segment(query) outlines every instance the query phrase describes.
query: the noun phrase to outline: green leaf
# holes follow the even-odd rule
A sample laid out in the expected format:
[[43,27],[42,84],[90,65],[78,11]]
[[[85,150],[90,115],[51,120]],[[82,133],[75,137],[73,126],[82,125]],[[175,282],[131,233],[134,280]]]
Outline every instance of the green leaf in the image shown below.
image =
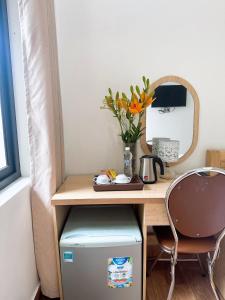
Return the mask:
[[111,96],[112,96],[112,91],[109,87],[108,91]]
[[143,76],[142,79],[145,85],[146,80],[145,76]]
[[140,90],[138,86],[136,86],[136,90],[139,96],[140,96]]
[[130,90],[133,95],[134,89],[132,85],[131,84],[130,89]]
[[119,98],[119,92],[117,90],[116,97],[117,101]]
[[127,99],[127,97],[125,93],[122,93],[122,97],[126,99]]

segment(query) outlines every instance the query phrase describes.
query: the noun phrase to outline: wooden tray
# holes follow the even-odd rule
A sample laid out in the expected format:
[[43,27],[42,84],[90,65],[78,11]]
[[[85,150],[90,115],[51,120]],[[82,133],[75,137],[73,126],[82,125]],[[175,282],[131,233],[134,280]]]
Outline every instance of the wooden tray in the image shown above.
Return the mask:
[[114,184],[116,183],[109,184],[99,185],[94,182],[93,183],[93,188],[96,192],[107,191],[123,191],[138,190],[142,190],[144,186],[144,184],[138,175],[135,175],[131,180],[131,182],[126,184]]

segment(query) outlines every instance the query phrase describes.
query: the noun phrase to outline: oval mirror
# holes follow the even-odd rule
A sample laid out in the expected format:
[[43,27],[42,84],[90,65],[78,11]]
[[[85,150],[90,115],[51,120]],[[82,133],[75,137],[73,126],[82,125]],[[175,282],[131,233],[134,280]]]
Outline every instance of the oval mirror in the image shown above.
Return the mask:
[[180,77],[174,76],[166,76],[151,84],[152,90],[155,90],[155,100],[152,105],[147,110],[144,119],[143,124],[145,128],[145,132],[141,138],[141,146],[145,154],[149,154],[152,153],[158,155],[165,162],[169,165],[174,165],[183,161],[189,157],[194,150],[197,144],[198,134],[199,112],[199,101],[197,93],[190,83]]

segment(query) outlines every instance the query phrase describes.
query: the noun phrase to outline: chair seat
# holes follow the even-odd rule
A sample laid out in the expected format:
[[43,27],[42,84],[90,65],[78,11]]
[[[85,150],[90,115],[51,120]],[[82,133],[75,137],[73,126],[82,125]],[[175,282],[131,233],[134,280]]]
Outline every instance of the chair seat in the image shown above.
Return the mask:
[[[178,253],[189,254],[198,254],[205,253],[213,251],[215,251],[216,244],[216,240],[214,237],[202,238],[191,238],[181,235],[183,234],[178,233]],[[154,227],[154,230],[161,248],[162,248],[166,251],[170,251],[169,252],[173,249],[174,245],[174,239],[170,226],[156,226],[158,227]]]

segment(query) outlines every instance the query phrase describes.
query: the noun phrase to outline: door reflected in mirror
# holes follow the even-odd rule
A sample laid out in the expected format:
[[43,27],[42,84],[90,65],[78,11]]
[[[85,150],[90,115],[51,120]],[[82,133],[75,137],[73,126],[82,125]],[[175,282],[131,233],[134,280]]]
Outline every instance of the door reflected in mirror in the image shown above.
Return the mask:
[[164,161],[171,164],[175,164],[184,160],[192,153],[197,144],[198,130],[199,102],[197,94],[192,86],[188,82],[181,78],[174,76],[168,76],[160,79],[152,85],[152,86],[155,91],[155,100],[152,105],[147,110],[145,124],[146,130],[141,142],[142,148],[146,154],[148,153],[152,153],[160,157]]

